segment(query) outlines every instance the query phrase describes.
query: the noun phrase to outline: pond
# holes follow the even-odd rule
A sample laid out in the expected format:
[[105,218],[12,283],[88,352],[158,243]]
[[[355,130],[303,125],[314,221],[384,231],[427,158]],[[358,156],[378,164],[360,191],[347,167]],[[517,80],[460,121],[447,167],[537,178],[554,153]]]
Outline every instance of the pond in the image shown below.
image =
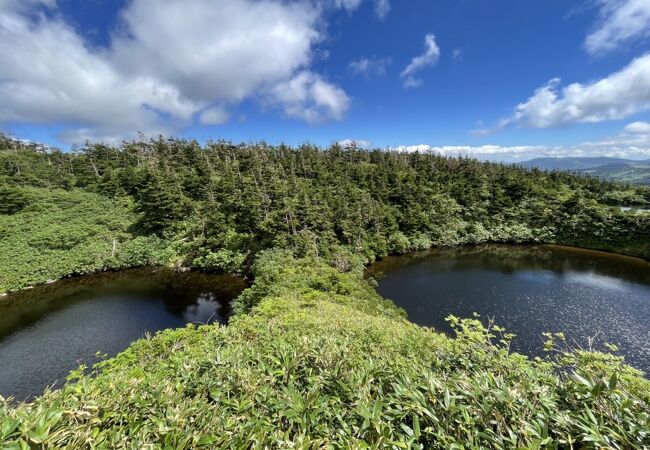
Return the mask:
[[188,323],[226,322],[231,313],[231,302],[246,286],[244,279],[228,275],[212,275],[194,272],[179,273],[166,269],[137,269],[68,279],[16,293],[0,299],[0,395],[25,400],[39,394],[48,386],[60,386],[69,372],[77,368],[81,363],[90,365],[98,361],[97,353],[113,356],[128,347],[130,343],[150,333],[169,328],[181,327]]
[[590,337],[595,337],[594,349],[604,350],[604,343],[616,344],[628,363],[650,374],[650,263],[639,259],[606,253],[559,246],[527,246],[486,245],[473,247],[434,250],[400,257],[389,257],[368,268],[368,275],[377,278],[379,294],[392,300],[407,311],[410,321],[448,333],[452,331],[444,318],[451,314],[461,317],[471,317],[476,311],[484,322],[491,320],[517,335],[512,346],[513,350],[531,356],[543,356],[543,332],[563,332],[571,345],[586,348]]

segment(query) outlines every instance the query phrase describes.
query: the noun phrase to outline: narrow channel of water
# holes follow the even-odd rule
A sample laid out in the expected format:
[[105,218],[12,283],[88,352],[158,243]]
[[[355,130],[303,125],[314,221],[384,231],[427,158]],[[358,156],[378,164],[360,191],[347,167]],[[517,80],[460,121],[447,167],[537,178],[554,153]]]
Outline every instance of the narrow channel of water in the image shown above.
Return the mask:
[[23,400],[40,393],[48,386],[60,386],[69,372],[77,368],[81,363],[90,365],[98,361],[97,353],[113,356],[128,347],[130,343],[150,333],[169,328],[181,327],[188,323],[226,322],[231,313],[231,302],[246,286],[243,279],[227,275],[212,275],[194,272],[178,273],[165,269],[137,269],[69,279],[23,291],[0,299],[0,395]]
[[596,337],[596,349],[604,349],[603,342],[616,344],[628,363],[650,374],[650,263],[639,259],[600,252],[556,246],[527,246],[486,245],[474,247],[438,250],[399,257],[389,257],[368,268],[368,275],[378,279],[380,294],[392,300],[407,311],[409,320],[445,332],[452,332],[445,319],[449,314],[470,318],[474,312],[479,313],[484,321],[489,318],[517,335],[513,344],[513,350],[532,356],[543,355],[542,332],[564,332],[573,345],[585,347],[589,337]]

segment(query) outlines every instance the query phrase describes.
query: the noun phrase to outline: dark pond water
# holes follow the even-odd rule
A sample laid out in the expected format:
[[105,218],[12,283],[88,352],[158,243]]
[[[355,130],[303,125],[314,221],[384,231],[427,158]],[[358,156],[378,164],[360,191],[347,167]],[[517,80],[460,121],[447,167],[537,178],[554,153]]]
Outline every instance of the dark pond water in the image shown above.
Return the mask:
[[112,356],[126,348],[134,340],[163,329],[181,327],[188,323],[226,322],[231,312],[231,301],[246,287],[243,279],[226,275],[211,275],[193,272],[177,273],[164,269],[138,269],[69,279],[10,295],[0,299],[0,395],[22,400],[38,394],[47,386],[59,386],[69,372],[83,363],[89,365],[98,361],[96,352]]
[[513,344],[514,351],[534,356],[543,355],[542,332],[564,332],[572,344],[586,347],[588,338],[596,336],[596,349],[603,349],[604,342],[616,344],[628,363],[650,374],[650,263],[637,259],[605,253],[557,246],[511,246],[488,245],[455,249],[440,250],[400,257],[390,257],[370,267],[368,273],[378,280],[380,293],[405,309],[410,321],[446,332],[452,332],[445,319],[449,314],[469,318],[476,311],[484,322],[489,318],[517,335]]

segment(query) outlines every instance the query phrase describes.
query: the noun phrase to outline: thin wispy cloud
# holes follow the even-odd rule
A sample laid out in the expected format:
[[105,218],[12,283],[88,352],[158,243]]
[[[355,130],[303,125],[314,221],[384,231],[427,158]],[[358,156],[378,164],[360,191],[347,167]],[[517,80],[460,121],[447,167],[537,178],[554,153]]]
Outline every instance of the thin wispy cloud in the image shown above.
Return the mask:
[[614,50],[636,40],[650,37],[650,1],[646,0],[597,0],[600,18],[593,30],[587,36],[584,43],[586,51],[593,55],[603,54]]
[[403,80],[404,87],[413,88],[420,87],[423,83],[422,79],[416,77],[416,74],[423,70],[425,68],[436,64],[440,56],[440,49],[437,44],[434,34],[427,34],[424,39],[425,51],[421,54],[413,58],[407,67],[401,72],[400,76]]
[[391,58],[379,58],[375,56],[370,57],[363,57],[357,60],[350,62],[348,66],[353,75],[359,75],[368,78],[385,75],[387,67],[391,62]]
[[389,0],[375,0],[375,12],[378,18],[382,19],[382,20],[386,18],[386,17],[389,13],[391,9],[391,6]]

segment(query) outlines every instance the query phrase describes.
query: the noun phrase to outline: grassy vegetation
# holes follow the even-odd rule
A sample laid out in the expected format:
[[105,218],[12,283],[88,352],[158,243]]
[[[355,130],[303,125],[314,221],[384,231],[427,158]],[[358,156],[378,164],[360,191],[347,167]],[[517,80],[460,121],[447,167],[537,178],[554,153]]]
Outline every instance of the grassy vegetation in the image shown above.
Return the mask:
[[1,405],[3,449],[36,446],[78,448],[607,448],[640,448],[650,444],[650,383],[612,356],[592,353],[562,353],[543,362],[508,353],[508,337],[497,328],[485,329],[477,320],[453,320],[457,333],[455,340],[408,323],[399,310],[378,296],[362,279],[360,273],[342,273],[316,260],[297,260],[285,251],[264,252],[255,269],[258,280],[242,299],[250,313],[238,315],[228,327],[206,326],[164,332],[150,339],[140,340],[119,356],[100,365],[98,377],[75,375],[76,382],[58,392],[49,392],[30,405]]
[[547,173],[465,159],[359,150],[242,146],[219,143],[202,148],[195,143],[178,140],[128,143],[119,148],[93,146],[74,154],[42,151],[0,138],[0,244],[0,292],[75,273],[150,264],[185,265],[212,271],[249,271],[256,281],[236,301],[237,314],[226,329],[217,325],[171,330],[134,343],[127,351],[96,366],[90,374],[75,371],[65,389],[46,393],[29,405],[0,400],[0,448],[456,448],[613,448],[630,449],[650,447],[650,382],[613,355],[561,349],[562,335],[549,336],[549,358],[535,361],[509,352],[510,335],[497,327],[483,327],[478,320],[449,318],[457,332],[454,339],[411,324],[393,303],[380,297],[362,274],[364,264],[388,254],[445,245],[487,242],[556,242],[604,248],[650,257],[650,217],[617,211],[609,205],[650,203],[650,191],[561,173]]

